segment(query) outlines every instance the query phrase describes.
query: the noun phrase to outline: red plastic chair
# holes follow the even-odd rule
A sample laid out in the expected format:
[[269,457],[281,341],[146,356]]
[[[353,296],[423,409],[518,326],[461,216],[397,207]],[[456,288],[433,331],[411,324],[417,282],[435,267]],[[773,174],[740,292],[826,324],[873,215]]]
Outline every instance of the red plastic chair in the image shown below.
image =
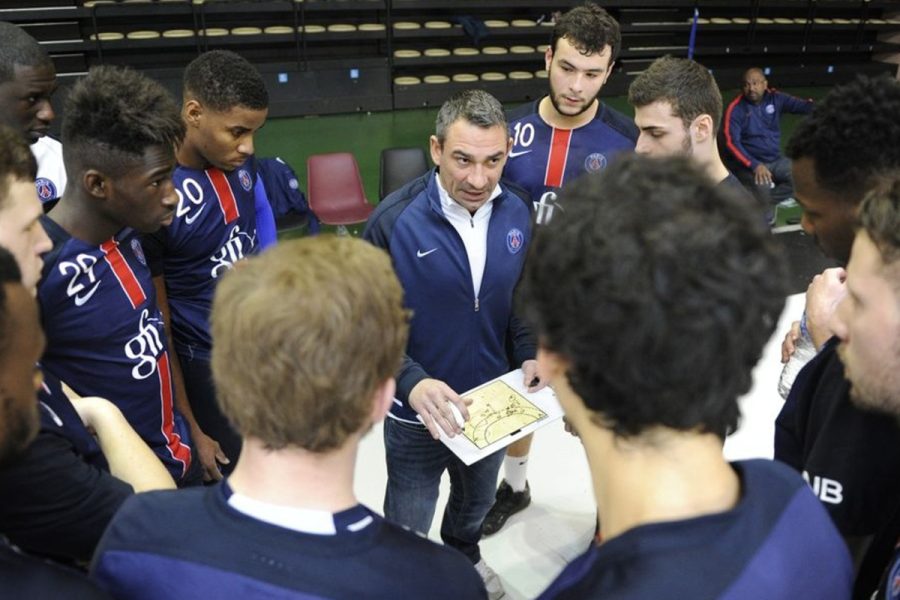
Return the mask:
[[339,234],[347,235],[347,225],[365,222],[374,208],[366,199],[357,162],[350,152],[311,155],[307,161],[308,200],[310,208],[322,223],[337,226]]

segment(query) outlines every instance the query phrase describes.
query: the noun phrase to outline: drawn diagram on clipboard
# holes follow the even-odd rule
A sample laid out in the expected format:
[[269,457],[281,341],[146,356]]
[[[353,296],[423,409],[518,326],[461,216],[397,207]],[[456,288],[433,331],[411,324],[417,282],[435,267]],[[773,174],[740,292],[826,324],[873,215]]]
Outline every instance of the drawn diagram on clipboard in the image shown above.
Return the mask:
[[463,435],[480,449],[484,448],[509,435],[547,417],[546,413],[502,380],[495,380],[468,393],[465,397],[474,400],[468,408],[470,418],[464,425]]

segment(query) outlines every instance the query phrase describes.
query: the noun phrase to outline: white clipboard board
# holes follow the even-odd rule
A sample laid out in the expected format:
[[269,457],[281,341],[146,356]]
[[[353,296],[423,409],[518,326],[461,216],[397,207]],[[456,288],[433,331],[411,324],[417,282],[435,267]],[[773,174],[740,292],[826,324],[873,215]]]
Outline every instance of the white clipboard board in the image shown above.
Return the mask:
[[468,408],[470,418],[464,425],[463,432],[451,438],[440,428],[440,439],[465,465],[470,465],[484,458],[562,417],[563,412],[554,392],[548,387],[534,393],[528,393],[523,383],[524,374],[520,368],[459,395],[465,398],[472,398],[473,402]]

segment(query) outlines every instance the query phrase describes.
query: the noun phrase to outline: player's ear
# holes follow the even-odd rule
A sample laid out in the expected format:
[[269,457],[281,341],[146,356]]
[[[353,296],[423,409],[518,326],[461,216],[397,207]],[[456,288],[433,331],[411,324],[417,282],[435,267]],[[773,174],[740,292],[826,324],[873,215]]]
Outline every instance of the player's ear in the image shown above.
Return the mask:
[[394,378],[390,378],[377,387],[373,397],[373,405],[371,419],[373,424],[381,422],[389,411],[392,405],[396,389],[396,382]]
[[614,69],[615,64],[615,60],[610,60],[603,80],[603,84],[605,85]]
[[693,120],[690,130],[695,142],[703,142],[713,137],[713,120],[711,116],[707,114],[702,114]]
[[442,152],[442,148],[440,143],[436,135],[431,135],[429,140],[431,159],[435,165],[439,165]]
[[550,65],[552,61],[553,53],[553,47],[551,46],[546,49],[545,54],[545,70],[550,71]]
[[186,99],[182,111],[182,117],[187,126],[197,127],[198,126],[203,114],[203,105],[195,99]]
[[89,169],[84,172],[82,180],[84,188],[88,194],[95,198],[106,199],[109,189],[109,185],[106,176],[94,169]]

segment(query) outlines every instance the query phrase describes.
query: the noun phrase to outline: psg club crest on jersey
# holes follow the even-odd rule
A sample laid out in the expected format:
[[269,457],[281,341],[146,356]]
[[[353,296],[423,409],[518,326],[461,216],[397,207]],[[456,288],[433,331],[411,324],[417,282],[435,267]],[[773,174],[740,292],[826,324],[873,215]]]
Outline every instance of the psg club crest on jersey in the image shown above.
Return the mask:
[[894,557],[894,561],[890,568],[885,584],[888,600],[897,600],[900,596],[900,553],[895,552]]
[[241,169],[238,174],[239,181],[244,190],[249,192],[252,187],[252,180],[249,173],[245,170]]
[[508,251],[512,254],[516,254],[520,251],[524,244],[524,234],[517,228],[512,228],[507,235],[507,245]]
[[42,202],[45,202],[53,199],[57,197],[57,190],[55,184],[50,180],[43,177],[35,179],[35,183],[38,196]]
[[589,172],[598,172],[606,168],[607,164],[607,159],[602,153],[593,153],[588,155],[584,164],[585,170]]
[[147,266],[146,259],[142,247],[138,238],[133,238],[130,243],[132,251],[137,259],[142,265]]
[[770,115],[775,113],[775,109],[774,105],[770,104],[765,107],[765,112]]

